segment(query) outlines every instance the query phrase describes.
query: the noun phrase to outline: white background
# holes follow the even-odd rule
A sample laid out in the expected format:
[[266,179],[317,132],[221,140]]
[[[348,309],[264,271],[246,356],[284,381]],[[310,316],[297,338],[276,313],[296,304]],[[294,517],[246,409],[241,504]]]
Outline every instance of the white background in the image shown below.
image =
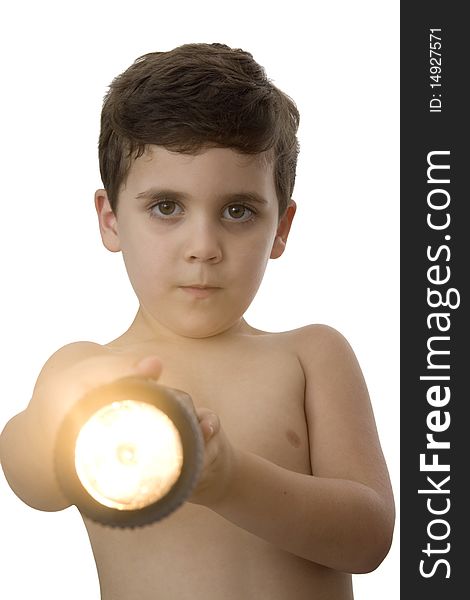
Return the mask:
[[[93,204],[93,191],[101,186],[97,156],[100,104],[110,81],[140,55],[190,42],[221,42],[250,51],[275,83],[295,99],[301,114],[301,149],[295,193],[298,209],[285,256],[270,263],[260,291],[246,317],[251,325],[274,332],[321,321],[339,329],[353,345],[366,377],[397,501],[399,493],[399,375],[398,334],[399,312],[398,250],[399,234],[398,41],[399,3],[390,1],[275,2],[162,2],[102,0],[87,4],[34,0],[12,3],[0,13],[1,212],[0,224],[2,368],[0,427],[26,407],[41,366],[56,349],[71,341],[86,340],[104,343],[124,332],[138,308],[120,257],[106,251],[101,245]],[[35,512],[16,498],[0,473],[0,547],[2,558],[0,596],[12,600],[34,597],[40,599],[99,600],[99,585],[86,531],[75,508],[58,513]],[[394,600],[399,597],[398,527],[391,553],[375,572],[354,577],[356,600]]]

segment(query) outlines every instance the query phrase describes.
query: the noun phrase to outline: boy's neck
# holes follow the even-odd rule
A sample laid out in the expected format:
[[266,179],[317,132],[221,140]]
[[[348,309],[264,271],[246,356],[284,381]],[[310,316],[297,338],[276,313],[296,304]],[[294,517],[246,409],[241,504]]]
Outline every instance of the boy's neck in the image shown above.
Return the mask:
[[196,344],[199,346],[202,344],[211,345],[225,341],[231,338],[246,335],[252,335],[260,332],[248,324],[243,317],[229,328],[215,335],[199,338],[186,337],[178,334],[170,330],[154,319],[140,306],[134,320],[127,331],[121,336],[120,341],[131,344],[138,343],[159,342],[176,343],[190,346]]

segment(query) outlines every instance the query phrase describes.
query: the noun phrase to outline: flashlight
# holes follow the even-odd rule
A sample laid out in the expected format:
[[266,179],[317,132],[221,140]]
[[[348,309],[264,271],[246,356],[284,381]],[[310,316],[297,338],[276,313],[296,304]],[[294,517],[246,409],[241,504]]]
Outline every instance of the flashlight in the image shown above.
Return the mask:
[[197,483],[203,464],[203,441],[196,415],[168,390],[153,380],[140,377],[126,377],[94,389],[83,396],[72,408],[63,421],[59,430],[55,450],[55,465],[57,477],[64,494],[84,515],[101,524],[121,528],[142,526],[159,520],[171,513],[187,499]]

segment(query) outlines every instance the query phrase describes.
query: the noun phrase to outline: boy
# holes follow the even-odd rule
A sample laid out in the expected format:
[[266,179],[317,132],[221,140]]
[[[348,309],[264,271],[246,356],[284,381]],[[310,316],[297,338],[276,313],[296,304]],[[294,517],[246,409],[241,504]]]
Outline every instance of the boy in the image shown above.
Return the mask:
[[[63,347],[48,360],[39,376],[29,407],[8,423],[0,439],[1,463],[12,489],[26,504],[50,512],[70,506],[53,474],[53,449],[58,429],[69,408],[90,388],[130,374],[154,377],[194,408],[204,437],[205,455],[203,474],[188,502],[161,522],[132,530],[107,528],[84,518],[95,555],[103,600],[198,599],[352,599],[351,574],[374,570],[388,553],[394,524],[393,497],[364,380],[352,350],[339,332],[322,325],[310,325],[297,330],[274,334],[255,329],[242,318],[261,282],[268,259],[282,256],[296,209],[292,196],[298,150],[297,133],[299,115],[293,102],[272,84],[250,54],[219,44],[187,44],[169,52],[144,55],[113,82],[103,104],[99,149],[100,167],[105,189],[96,191],[95,202],[103,244],[109,251],[122,253],[131,283],[139,300],[139,310],[128,330],[107,345],[79,342]],[[30,439],[27,449],[20,442]]]

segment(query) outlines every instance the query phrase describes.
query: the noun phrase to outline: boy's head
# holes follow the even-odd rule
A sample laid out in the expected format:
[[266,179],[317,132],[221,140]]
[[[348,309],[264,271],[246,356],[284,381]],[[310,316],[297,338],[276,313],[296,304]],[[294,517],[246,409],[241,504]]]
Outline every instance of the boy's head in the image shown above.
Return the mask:
[[292,101],[270,83],[250,54],[218,44],[192,44],[164,53],[149,54],[141,58],[113,82],[104,103],[100,141],[100,164],[105,190],[96,190],[95,199],[103,242],[108,251],[122,252],[129,278],[139,300],[141,313],[154,334],[175,334],[188,338],[210,337],[243,325],[241,318],[255,296],[264,274],[268,260],[282,256],[296,208],[291,198],[298,148],[296,137],[298,113]]
[[298,151],[297,131],[299,122],[299,114],[293,101],[270,82],[261,66],[257,64],[250,53],[221,44],[201,44],[185,44],[167,52],[153,52],[140,57],[123,73],[113,80],[103,105],[99,146],[100,171],[111,207],[116,211],[121,187],[125,183],[132,162],[144,153],[149,145],[161,146],[172,151],[194,154],[207,147],[220,147],[231,148],[243,154],[264,154],[265,158],[272,163],[276,193],[279,205],[279,218],[283,215],[293,192]]

